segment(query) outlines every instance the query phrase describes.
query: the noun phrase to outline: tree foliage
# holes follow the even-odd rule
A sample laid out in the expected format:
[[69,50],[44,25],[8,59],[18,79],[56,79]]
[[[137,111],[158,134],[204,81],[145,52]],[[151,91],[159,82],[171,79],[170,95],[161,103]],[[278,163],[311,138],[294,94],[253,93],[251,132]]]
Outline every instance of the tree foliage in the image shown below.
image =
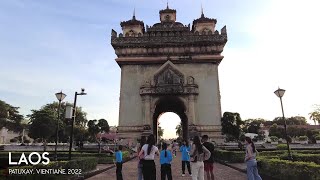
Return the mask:
[[100,134],[100,138],[97,138],[97,134],[100,133],[108,133],[110,129],[109,125],[107,121],[108,120],[102,119],[98,119],[100,120],[89,120],[87,126],[88,126],[89,140],[93,142],[97,142],[99,147],[99,154],[101,151],[101,143],[102,139]]
[[223,115],[222,120],[221,118],[222,132],[223,134],[227,135],[227,140],[239,140],[241,132],[241,127],[244,123],[241,119],[241,118],[239,113],[225,112]]
[[36,139],[40,138],[43,141],[44,145],[44,151],[46,148],[46,142],[54,135],[56,128],[56,124],[57,118],[56,120],[55,112],[51,109],[41,109],[39,110],[32,110],[32,114],[30,115],[29,116],[30,119],[29,134],[28,134],[30,138]]
[[[307,125],[307,119],[305,117],[301,116],[292,116],[294,117],[286,118],[285,118],[287,126],[288,125]],[[273,125],[274,123],[278,125],[284,125],[284,121],[283,117],[276,117],[272,122]]]
[[178,137],[182,137],[182,123],[181,123],[177,125],[175,129],[176,129],[176,134]]
[[88,128],[88,133],[89,131],[91,141],[96,141],[96,135],[99,133],[108,133],[110,129],[108,122],[104,119],[99,119],[101,120],[89,120],[87,124]]
[[[87,113],[82,110],[82,108],[77,106],[76,108],[76,112],[75,125],[78,126],[85,126],[87,123],[87,119],[86,117]],[[44,109],[51,109],[56,111],[57,113],[58,109],[58,105],[59,106],[58,102],[55,102],[47,104],[41,108]],[[66,106],[67,104],[63,102],[61,104],[60,115],[60,119],[61,121],[65,121],[64,114],[65,116]],[[71,123],[66,123],[69,124]]]
[[320,106],[319,105],[315,105],[315,109],[311,112],[309,114],[309,118],[314,121],[315,126],[317,121],[319,125],[320,123]]
[[269,129],[269,136],[274,136],[279,138],[283,138],[285,137],[284,132],[284,128],[280,126],[278,126],[275,122]]
[[[60,142],[67,142],[70,140],[71,124],[72,120],[66,120],[64,115],[65,115],[66,104],[65,103],[61,103],[60,116],[60,120],[56,119],[58,118],[58,102],[52,102],[54,103],[50,103],[43,106],[38,110],[32,110],[32,114],[28,115],[31,121],[30,122],[30,126],[36,126],[38,125],[34,125],[32,119],[38,118],[36,119],[50,118],[54,125],[52,126],[53,132],[49,131],[47,132],[51,132],[51,136],[46,138],[45,140],[47,141],[54,142],[56,134],[55,135],[57,120],[58,120],[59,128],[58,136]],[[88,135],[86,128],[86,124],[87,120],[86,117],[86,113],[82,111],[81,107],[77,107],[74,130],[74,135],[75,141],[83,141],[87,139]],[[47,117],[43,117],[39,116],[39,113],[42,113],[42,115]],[[39,121],[41,122],[35,121],[38,123],[46,123],[41,121]],[[42,137],[37,137],[40,138]]]
[[10,130],[16,132],[21,132],[23,128],[22,121],[24,117],[22,116],[24,115],[19,114],[19,110],[18,112],[19,107],[15,107],[9,104],[8,104],[4,101],[0,100],[0,129],[3,127],[5,127]]
[[164,129],[159,126],[158,127],[158,135],[160,138],[163,137],[164,131]]
[[259,132],[261,128],[264,124],[266,121],[266,120],[259,118],[257,119],[248,119],[244,121],[244,126],[243,131],[246,133],[254,133],[259,134]]

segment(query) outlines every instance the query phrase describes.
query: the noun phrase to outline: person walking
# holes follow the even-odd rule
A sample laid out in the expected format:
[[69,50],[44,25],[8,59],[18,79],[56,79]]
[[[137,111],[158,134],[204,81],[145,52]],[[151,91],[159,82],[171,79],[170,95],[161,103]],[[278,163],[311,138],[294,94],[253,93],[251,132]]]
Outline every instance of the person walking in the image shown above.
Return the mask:
[[122,162],[123,164],[122,157],[122,145],[119,145],[118,149],[115,154],[116,160],[116,179],[119,180],[123,180],[122,171]]
[[143,156],[142,167],[143,179],[146,180],[156,180],[156,168],[155,164],[154,159],[155,154],[159,155],[159,151],[157,147],[155,145],[155,138],[153,134],[152,134],[150,135],[149,135],[147,140],[147,144],[143,145],[141,150],[139,153],[139,157]]
[[167,144],[164,142],[163,141],[162,147],[162,151],[160,152],[160,156],[161,172],[161,180],[165,180],[167,176],[167,178],[168,180],[172,180],[171,164],[172,160],[172,155],[170,151],[168,150],[167,149]]
[[246,151],[245,160],[247,167],[247,174],[248,180],[262,180],[262,179],[258,173],[256,157],[256,150],[255,146],[250,137],[245,137]]
[[177,144],[175,139],[172,144],[172,153],[175,158],[176,156],[177,148]]
[[204,180],[204,165],[203,161],[209,159],[209,158],[211,154],[209,150],[201,144],[201,142],[199,136],[195,136],[194,139],[192,147],[190,153],[191,168],[192,174],[192,180]]
[[204,146],[210,151],[211,155],[209,159],[204,161],[204,170],[206,174],[207,180],[214,180],[214,175],[213,171],[214,165],[214,144],[209,142],[208,141],[208,135],[203,135],[202,138],[203,146]]
[[185,176],[185,166],[187,166],[189,175],[191,176],[192,175],[190,165],[190,151],[191,149],[187,140],[185,140],[182,142],[182,146],[180,147],[180,151],[182,155],[181,159],[182,161],[182,176]]
[[[138,180],[143,180],[142,168],[143,156],[140,157],[141,156],[137,156],[139,157],[138,165]],[[138,155],[141,150],[144,144],[145,146],[146,142],[146,138],[145,136],[141,136],[140,142],[139,146],[137,150],[138,153]]]

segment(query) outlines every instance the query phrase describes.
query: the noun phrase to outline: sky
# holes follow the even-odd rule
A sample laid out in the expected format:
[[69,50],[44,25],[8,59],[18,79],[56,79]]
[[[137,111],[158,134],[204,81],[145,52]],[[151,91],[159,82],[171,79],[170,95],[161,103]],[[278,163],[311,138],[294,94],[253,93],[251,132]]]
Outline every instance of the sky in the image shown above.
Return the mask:
[[[38,109],[45,104],[56,101],[55,93],[61,90],[68,95],[64,101],[73,102],[75,91],[85,88],[88,95],[78,97],[77,105],[81,106],[88,114],[88,119],[106,118],[110,125],[117,125],[119,112],[119,95],[121,70],[115,61],[116,56],[110,42],[112,28],[121,33],[120,22],[131,19],[134,7],[137,19],[144,21],[145,25],[152,25],[159,22],[159,10],[166,7],[166,0],[84,0],[70,1],[58,0],[52,1],[32,0],[0,0],[0,99],[14,106],[20,107],[20,112],[25,115],[29,114],[31,109]],[[318,82],[319,74],[319,53],[320,32],[319,23],[320,12],[318,8],[320,3],[316,0],[231,0],[225,1],[219,0],[169,0],[169,7],[177,10],[177,21],[188,24],[200,16],[202,3],[205,16],[217,19],[217,29],[227,26],[228,40],[223,53],[225,57],[219,67],[219,76],[222,111],[239,112],[242,119],[255,118],[264,118],[270,121],[281,114],[280,100],[275,96],[274,91],[279,87],[286,90],[283,100],[285,116],[294,116],[299,115],[308,117],[308,113],[312,111],[314,104],[320,104],[320,86]]]

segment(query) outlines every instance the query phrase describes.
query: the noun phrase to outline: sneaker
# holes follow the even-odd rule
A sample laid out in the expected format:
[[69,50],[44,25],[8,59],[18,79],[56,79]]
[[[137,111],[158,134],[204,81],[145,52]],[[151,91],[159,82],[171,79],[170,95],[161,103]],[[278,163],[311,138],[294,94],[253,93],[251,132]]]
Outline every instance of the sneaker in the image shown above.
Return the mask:
[[182,174],[183,178],[185,175],[186,174]]

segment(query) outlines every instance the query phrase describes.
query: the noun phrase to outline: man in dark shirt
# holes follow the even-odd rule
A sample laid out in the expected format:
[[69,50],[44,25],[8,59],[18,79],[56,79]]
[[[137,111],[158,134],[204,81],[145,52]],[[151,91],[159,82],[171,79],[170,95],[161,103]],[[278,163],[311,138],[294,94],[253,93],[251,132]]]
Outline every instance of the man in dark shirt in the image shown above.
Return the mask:
[[204,161],[204,170],[206,174],[207,178],[207,180],[214,180],[214,175],[213,170],[214,164],[213,166],[214,162],[214,144],[207,141],[209,140],[208,135],[203,135],[202,138],[203,145],[211,152],[211,155],[209,159]]

